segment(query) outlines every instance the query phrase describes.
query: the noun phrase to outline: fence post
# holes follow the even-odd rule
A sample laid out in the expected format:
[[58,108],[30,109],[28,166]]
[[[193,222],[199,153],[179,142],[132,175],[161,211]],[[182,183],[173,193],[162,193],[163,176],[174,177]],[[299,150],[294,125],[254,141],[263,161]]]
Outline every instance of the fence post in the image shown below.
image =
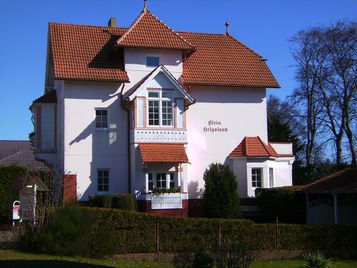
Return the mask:
[[276,221],[275,236],[275,246],[277,250],[279,246],[279,224],[278,217],[276,217]]
[[159,253],[160,251],[160,233],[159,226],[159,222],[157,219],[156,224],[156,233],[155,231],[156,235],[156,252]]
[[222,246],[222,230],[221,221],[219,221],[218,224],[217,234],[218,246],[218,251],[221,252]]

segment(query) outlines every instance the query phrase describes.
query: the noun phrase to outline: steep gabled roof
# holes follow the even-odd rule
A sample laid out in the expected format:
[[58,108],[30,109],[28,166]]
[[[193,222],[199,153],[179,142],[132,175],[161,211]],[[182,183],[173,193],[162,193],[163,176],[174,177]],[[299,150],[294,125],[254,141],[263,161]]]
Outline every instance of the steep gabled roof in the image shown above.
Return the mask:
[[182,86],[175,78],[163,65],[160,65],[154,69],[130,89],[125,93],[124,98],[125,99],[132,101],[140,91],[146,89],[147,84],[153,79],[160,73],[164,74],[164,75],[172,84],[184,97],[188,102],[193,103],[194,99]]
[[76,25],[57,23],[50,23],[49,27],[50,43],[54,66],[54,73],[55,79],[87,80],[106,81],[128,82],[129,79],[123,65],[123,54],[119,51],[113,53],[113,48],[119,37],[125,33],[126,29],[110,27],[101,27]]
[[172,49],[183,50],[192,52],[183,60],[183,84],[190,85],[203,85],[244,87],[277,88],[279,85],[262,57],[232,37],[225,34],[214,34],[183,32],[175,32],[148,11],[144,10],[130,28],[102,27],[76,25],[57,23],[50,23],[49,28],[50,54],[53,58],[55,79],[107,81],[130,82],[124,67],[123,47]]
[[239,145],[230,153],[229,157],[244,157],[242,156],[249,157],[277,157],[279,156],[274,149],[270,144],[265,144],[258,135],[257,137],[245,137]]
[[357,193],[357,168],[355,167],[347,168],[329,175],[316,181],[309,184],[303,187],[300,191],[304,192],[313,193]]
[[144,9],[128,30],[120,37],[116,43],[119,46],[128,47],[151,48],[171,49],[188,50],[193,50],[194,48],[190,43],[185,40],[182,36],[174,31],[156,17],[150,12],[146,9]]
[[195,45],[196,51],[189,56],[184,62],[183,71],[183,80],[184,84],[197,85],[214,85],[229,86],[252,87],[257,87],[276,88],[280,87],[263,58],[240,42],[232,37],[224,34],[183,33],[179,33],[188,41]]

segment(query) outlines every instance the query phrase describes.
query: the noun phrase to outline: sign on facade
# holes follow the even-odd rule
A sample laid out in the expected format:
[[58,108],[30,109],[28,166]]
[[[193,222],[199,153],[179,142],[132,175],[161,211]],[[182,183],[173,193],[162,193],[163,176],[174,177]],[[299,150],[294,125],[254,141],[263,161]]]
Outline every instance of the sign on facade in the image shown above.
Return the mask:
[[155,210],[156,209],[182,209],[182,198],[181,193],[173,193],[171,194],[164,194],[154,195],[154,193],[151,197],[151,209]]

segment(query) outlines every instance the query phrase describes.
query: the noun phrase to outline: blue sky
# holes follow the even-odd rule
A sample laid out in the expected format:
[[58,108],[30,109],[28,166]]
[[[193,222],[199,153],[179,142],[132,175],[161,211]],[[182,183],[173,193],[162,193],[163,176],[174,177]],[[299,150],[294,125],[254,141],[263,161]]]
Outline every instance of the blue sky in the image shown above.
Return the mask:
[[[0,0],[0,31],[1,35],[0,48],[0,139],[27,139],[29,134],[33,129],[30,113],[28,107],[34,99],[42,95],[44,88],[45,60],[47,41],[47,33],[48,21],[57,22],[105,26],[110,17],[117,17],[121,27],[128,27],[139,14],[143,6],[143,0],[44,0],[40,1],[22,0]],[[225,33],[225,28],[224,24],[227,17],[230,22],[230,33],[235,37],[263,56],[268,59],[268,64],[279,82],[282,88],[269,90],[267,94],[273,94],[283,98],[290,94],[296,85],[294,78],[294,62],[290,53],[290,46],[288,39],[300,30],[311,26],[332,24],[339,19],[357,20],[357,0],[269,0],[205,0],[148,0],[148,6],[151,12],[176,31],[183,31]]]

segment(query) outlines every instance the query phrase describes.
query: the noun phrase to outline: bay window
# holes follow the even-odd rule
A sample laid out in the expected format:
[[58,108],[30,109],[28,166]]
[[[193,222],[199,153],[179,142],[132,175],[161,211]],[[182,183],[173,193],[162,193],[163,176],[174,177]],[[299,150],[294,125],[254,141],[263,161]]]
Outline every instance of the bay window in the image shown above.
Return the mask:
[[173,103],[170,97],[170,95],[165,92],[159,91],[154,92],[150,91],[148,93],[148,122],[149,126],[162,126],[169,127],[173,126]]
[[257,188],[263,187],[262,186],[262,169],[260,168],[252,168],[252,187]]

